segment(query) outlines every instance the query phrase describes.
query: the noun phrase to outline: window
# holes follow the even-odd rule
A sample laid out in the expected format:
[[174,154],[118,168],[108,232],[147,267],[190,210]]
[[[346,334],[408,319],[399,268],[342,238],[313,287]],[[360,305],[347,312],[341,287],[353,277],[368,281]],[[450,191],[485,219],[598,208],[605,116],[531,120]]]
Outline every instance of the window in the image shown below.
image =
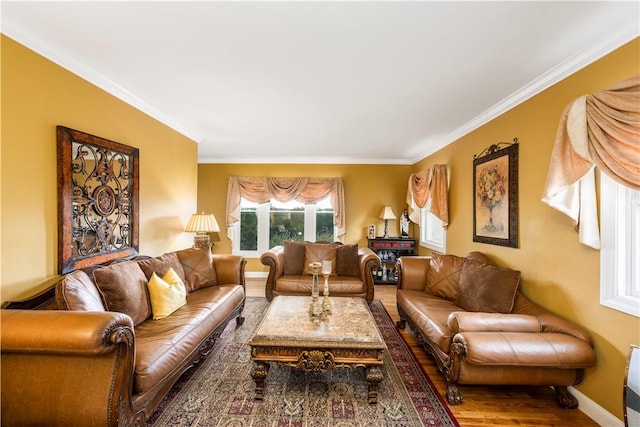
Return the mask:
[[328,197],[316,203],[306,204],[296,201],[291,201],[284,203],[275,200],[265,203],[254,203],[242,198],[240,204],[240,221],[234,225],[234,242],[239,242],[239,246],[234,244],[233,253],[249,257],[258,257],[264,252],[286,240],[306,241],[334,241],[334,213]]
[[605,174],[601,173],[601,223],[600,284],[601,292],[600,301],[602,305],[639,317],[640,316],[640,192],[617,183]]
[[425,207],[421,209],[420,222],[420,245],[439,252],[442,253],[446,253],[446,230],[443,228],[441,220],[430,212],[429,211],[431,204],[431,199],[429,199]]

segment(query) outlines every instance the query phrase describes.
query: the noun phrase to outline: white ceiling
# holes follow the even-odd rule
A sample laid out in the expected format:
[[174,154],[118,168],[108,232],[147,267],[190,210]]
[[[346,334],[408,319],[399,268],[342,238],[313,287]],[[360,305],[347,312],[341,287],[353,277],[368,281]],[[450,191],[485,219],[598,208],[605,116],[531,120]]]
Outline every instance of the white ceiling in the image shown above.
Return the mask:
[[199,162],[294,163],[365,163],[412,164],[532,96],[640,34],[640,2],[438,2],[434,1],[218,2],[122,2],[1,2],[2,32],[197,141]]

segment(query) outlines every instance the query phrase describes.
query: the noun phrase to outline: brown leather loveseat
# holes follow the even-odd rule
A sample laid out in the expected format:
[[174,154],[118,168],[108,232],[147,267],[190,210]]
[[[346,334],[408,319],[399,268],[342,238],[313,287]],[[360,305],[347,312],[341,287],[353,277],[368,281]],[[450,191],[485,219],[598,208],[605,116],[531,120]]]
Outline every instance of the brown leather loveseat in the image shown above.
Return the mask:
[[433,356],[440,371],[447,381],[447,399],[450,404],[459,404],[463,402],[458,384],[543,385],[554,387],[558,403],[561,407],[574,408],[579,404],[566,388],[581,382],[585,368],[595,365],[596,357],[591,338],[582,328],[548,311],[529,300],[519,290],[520,272],[495,266],[488,257],[479,252],[473,252],[464,257],[434,254],[430,257],[404,257],[400,259],[397,303],[400,319],[398,326],[403,329],[408,322],[421,345]]
[[[328,260],[332,261],[333,274],[328,278],[330,296],[348,296],[365,298],[368,303],[372,303],[374,296],[374,285],[372,271],[380,266],[380,259],[371,249],[353,244],[344,245],[338,242],[324,243],[285,241],[283,245],[277,246],[262,254],[260,259],[263,265],[269,266],[269,272],[266,284],[266,297],[269,302],[277,295],[310,295],[312,286],[312,276],[307,267],[309,263],[315,261]],[[324,277],[319,277],[321,296],[324,283]]]
[[[178,378],[187,370],[209,353],[215,341],[233,318],[241,325],[245,298],[244,270],[246,261],[243,257],[231,255],[212,255],[203,250],[187,249],[154,257],[138,256],[74,271],[63,276],[55,285],[32,298],[22,301],[5,303],[1,315],[1,417],[2,425],[91,426],[116,426],[143,425]],[[169,314],[170,309],[160,314],[157,309],[161,304],[148,293],[153,274],[163,278],[170,276],[179,286],[180,304],[184,304]]]

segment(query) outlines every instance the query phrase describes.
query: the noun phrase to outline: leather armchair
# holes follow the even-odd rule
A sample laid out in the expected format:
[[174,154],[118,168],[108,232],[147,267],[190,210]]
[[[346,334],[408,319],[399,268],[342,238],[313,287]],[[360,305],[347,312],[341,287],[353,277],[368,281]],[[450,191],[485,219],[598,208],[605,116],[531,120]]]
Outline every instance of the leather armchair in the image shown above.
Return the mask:
[[[353,265],[349,268],[344,268],[345,272],[351,271],[350,275],[342,274],[337,274],[329,277],[329,290],[331,296],[349,296],[365,298],[368,303],[372,303],[374,296],[374,290],[373,271],[380,266],[380,259],[371,249],[364,247],[355,247],[354,256],[349,258]],[[269,302],[277,295],[310,295],[312,283],[311,275],[305,274],[287,274],[287,263],[293,259],[287,256],[284,245],[279,245],[262,254],[260,258],[261,263],[269,267],[269,274],[266,282],[265,295]],[[334,243],[337,248],[341,243]],[[341,262],[338,254],[337,263]],[[314,244],[309,241],[305,244]],[[321,275],[320,280],[324,280]]]

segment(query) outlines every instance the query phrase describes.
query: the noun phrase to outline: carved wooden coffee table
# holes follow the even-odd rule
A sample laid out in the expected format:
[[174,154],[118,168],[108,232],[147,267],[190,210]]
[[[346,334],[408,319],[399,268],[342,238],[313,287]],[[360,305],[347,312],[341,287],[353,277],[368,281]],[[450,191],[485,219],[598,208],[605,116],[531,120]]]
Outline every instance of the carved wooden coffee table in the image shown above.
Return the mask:
[[378,385],[383,378],[380,367],[383,363],[383,356],[386,346],[365,300],[361,298],[339,297],[331,298],[333,313],[320,320],[312,320],[308,313],[311,297],[295,296],[277,296],[272,302],[253,337],[248,343],[251,347],[251,358],[256,363],[251,373],[256,385],[255,400],[263,400],[265,380],[271,363],[281,364],[316,373],[325,372],[338,368],[348,368],[352,370],[362,366],[369,385],[368,400],[371,404],[377,403]]

